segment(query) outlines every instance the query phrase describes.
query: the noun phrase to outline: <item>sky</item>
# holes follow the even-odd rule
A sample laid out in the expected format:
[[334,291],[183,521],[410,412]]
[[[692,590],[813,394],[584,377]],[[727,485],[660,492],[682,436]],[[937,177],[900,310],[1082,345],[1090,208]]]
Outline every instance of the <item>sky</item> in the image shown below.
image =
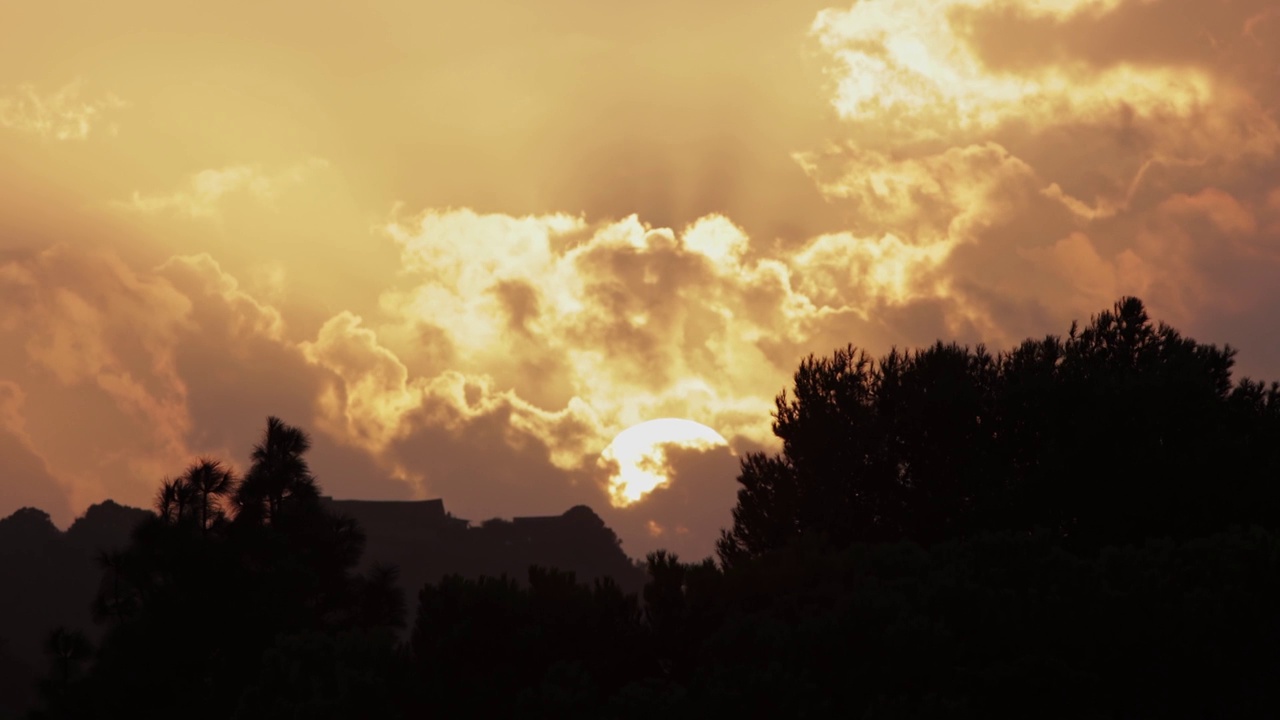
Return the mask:
[[[587,503],[615,528],[633,557],[661,546],[702,558],[731,518],[739,456],[774,449],[770,412],[801,358],[851,344],[875,354],[943,339],[1006,349],[1026,337],[1061,333],[1127,294],[1142,298],[1153,316],[1200,340],[1238,347],[1237,375],[1280,379],[1280,127],[1280,7],[1272,0],[868,0],[833,6],[808,0],[604,3],[593,0],[337,3],[47,0],[7,6],[0,55],[0,516],[32,504],[64,525],[95,501],[148,505],[160,481],[205,454],[243,465],[269,414],[311,432],[313,470],[327,494],[351,498],[441,498],[464,519],[552,514]],[[672,480],[630,506],[611,506],[605,447],[624,428],[666,416],[709,426],[728,446],[673,447],[665,454]]]

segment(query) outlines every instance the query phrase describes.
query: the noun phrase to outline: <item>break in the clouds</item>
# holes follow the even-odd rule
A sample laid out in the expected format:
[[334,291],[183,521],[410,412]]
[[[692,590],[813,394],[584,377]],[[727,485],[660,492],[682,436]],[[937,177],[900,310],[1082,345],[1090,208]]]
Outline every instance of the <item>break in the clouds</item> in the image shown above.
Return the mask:
[[[210,16],[144,13],[140,0],[90,22],[57,23],[33,4],[22,12],[41,41],[0,47],[0,65],[56,77],[74,54],[100,87],[120,88],[132,110],[111,144],[43,142],[95,133],[114,102],[74,92],[12,95],[0,107],[0,150],[22,161],[4,176],[31,195],[0,227],[0,512],[39,503],[62,521],[102,497],[144,504],[160,478],[201,452],[241,461],[267,413],[313,430],[321,484],[345,497],[439,496],[462,518],[558,513],[578,502],[596,507],[635,554],[661,546],[701,556],[729,519],[737,454],[772,446],[770,408],[802,357],[852,343],[875,352],[951,338],[1003,347],[1026,336],[1062,331],[1128,293],[1195,338],[1239,346],[1241,368],[1254,376],[1280,377],[1280,341],[1270,329],[1280,305],[1279,14],[1264,0],[866,0],[834,9],[806,3],[652,3],[640,10],[567,0],[497,13],[386,0],[367,12],[312,9],[301,20],[232,1]],[[708,424],[729,447],[666,452],[671,481],[631,506],[613,507],[601,452],[621,429],[661,416]],[[113,22],[154,30],[128,46],[112,43]]]

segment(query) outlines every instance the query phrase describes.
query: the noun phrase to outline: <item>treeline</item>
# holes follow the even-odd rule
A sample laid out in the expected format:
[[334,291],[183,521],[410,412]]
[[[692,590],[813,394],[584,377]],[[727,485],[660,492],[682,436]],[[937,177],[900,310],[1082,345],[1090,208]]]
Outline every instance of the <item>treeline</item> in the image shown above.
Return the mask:
[[[580,585],[570,574],[534,567],[524,584],[507,577],[427,583],[408,606],[395,590],[391,568],[357,574],[362,534],[353,524],[324,510],[305,462],[306,435],[272,418],[244,479],[233,478],[215,462],[199,462],[159,493],[156,519],[140,527],[129,549],[109,557],[95,610],[108,629],[96,650],[74,631],[54,633],[41,717],[347,718],[488,717],[1050,717],[1272,717],[1280,699],[1280,489],[1280,386],[1232,380],[1233,350],[1200,344],[1149,320],[1140,301],[1125,299],[1066,336],[1032,340],[1002,354],[944,344],[873,360],[852,348],[801,363],[792,392],[778,396],[775,426],[783,451],[744,457],[733,526],[721,538],[718,560],[687,564],[662,552],[648,557],[648,581],[639,597],[606,579]],[[411,610],[411,633],[400,643],[396,631]]]
[[1068,336],[1029,340],[1003,354],[942,343],[910,353],[892,352],[877,362],[851,347],[826,358],[807,358],[796,373],[793,392],[777,397],[774,430],[784,443],[781,455],[753,454],[744,459],[734,525],[719,543],[719,555],[727,563],[784,547],[803,534],[822,534],[835,544],[906,540],[927,544],[984,532],[1046,530],[1083,552],[1153,537],[1192,538],[1236,524],[1273,524],[1280,514],[1280,385],[1231,379],[1235,350],[1197,343],[1164,324],[1153,325],[1139,299],[1125,298],[1080,331],[1074,324]]
[[609,592],[547,577],[526,592],[500,581],[448,583],[424,590],[404,667],[409,710],[394,717],[425,717],[434,711],[465,717],[703,718],[708,717],[1015,718],[1274,717],[1280,668],[1280,541],[1269,531],[1233,529],[1188,542],[1162,540],[1081,556],[1047,533],[986,535],[924,547],[914,543],[856,543],[839,550],[807,540],[726,570],[710,562],[687,564],[660,554],[650,557],[650,579],[640,608]]
[[[449,516],[442,501],[365,501],[322,499],[323,508],[356,520],[367,539],[357,572],[368,572],[379,564],[395,566],[400,573],[396,585],[411,597],[427,582],[435,583],[452,573],[471,578],[506,574],[524,580],[529,566],[536,564],[575,572],[580,581],[612,576],[625,591],[638,594],[644,583],[644,567],[624,554],[616,534],[590,509],[581,505],[556,516],[487,521],[477,526]],[[154,511],[122,506],[109,500],[92,506],[65,531],[59,531],[47,513],[35,508],[22,508],[0,520],[0,587],[9,591],[0,593],[0,669],[0,720],[18,717],[29,704],[34,685],[29,681],[46,663],[44,644],[49,629],[61,625],[83,629],[96,644],[102,628],[92,621],[91,606],[102,576],[101,553],[118,551],[129,544],[132,530]]]

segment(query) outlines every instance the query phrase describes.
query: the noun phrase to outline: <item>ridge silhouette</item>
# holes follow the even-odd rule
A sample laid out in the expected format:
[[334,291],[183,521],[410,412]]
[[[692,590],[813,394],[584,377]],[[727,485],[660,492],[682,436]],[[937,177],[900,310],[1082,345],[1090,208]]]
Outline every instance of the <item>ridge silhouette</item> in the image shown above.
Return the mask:
[[[561,567],[585,580],[612,578],[628,593],[637,593],[643,585],[645,573],[622,552],[617,537],[589,507],[577,506],[558,516],[493,519],[475,527],[448,514],[441,499],[414,501],[337,500],[320,495],[319,505],[356,521],[367,534],[367,548],[358,570],[383,574],[384,582],[409,598],[428,582],[438,582],[449,575],[471,578],[506,575],[525,581],[530,565]],[[92,621],[91,606],[100,585],[104,562],[127,545],[138,524],[157,515],[151,511],[123,506],[109,500],[92,506],[63,533],[44,512],[27,507],[0,521],[0,585],[22,591],[0,594],[0,643],[0,668],[7,669],[0,685],[0,718],[13,716],[36,700],[33,685],[43,664],[48,633],[58,626],[81,628],[93,643],[100,639],[99,626]],[[176,495],[172,480],[160,494],[169,514],[180,515],[177,505],[193,500]]]

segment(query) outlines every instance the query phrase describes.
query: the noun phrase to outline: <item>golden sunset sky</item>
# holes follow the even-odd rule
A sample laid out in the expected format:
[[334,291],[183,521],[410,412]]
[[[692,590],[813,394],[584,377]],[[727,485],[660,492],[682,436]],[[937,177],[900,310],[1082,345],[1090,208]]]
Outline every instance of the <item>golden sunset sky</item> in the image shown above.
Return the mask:
[[[707,554],[734,501],[736,454],[773,446],[769,412],[802,357],[851,343],[875,353],[945,339],[1004,348],[1027,336],[1061,332],[1129,293],[1143,298],[1152,314],[1201,341],[1236,345],[1242,375],[1280,378],[1280,127],[1280,12],[1274,0],[868,0],[832,7],[811,0],[362,2],[354,3],[46,0],[5,4],[0,46],[0,516],[34,504],[63,524],[103,498],[147,506],[161,479],[203,454],[242,463],[270,413],[314,434],[313,468],[326,491],[341,498],[440,497],[461,518],[559,513],[579,502],[598,510],[634,556],[663,545],[692,558]],[[729,449],[671,451],[675,480],[631,507],[611,508],[601,451],[623,428],[660,416],[697,420],[726,438]]]

